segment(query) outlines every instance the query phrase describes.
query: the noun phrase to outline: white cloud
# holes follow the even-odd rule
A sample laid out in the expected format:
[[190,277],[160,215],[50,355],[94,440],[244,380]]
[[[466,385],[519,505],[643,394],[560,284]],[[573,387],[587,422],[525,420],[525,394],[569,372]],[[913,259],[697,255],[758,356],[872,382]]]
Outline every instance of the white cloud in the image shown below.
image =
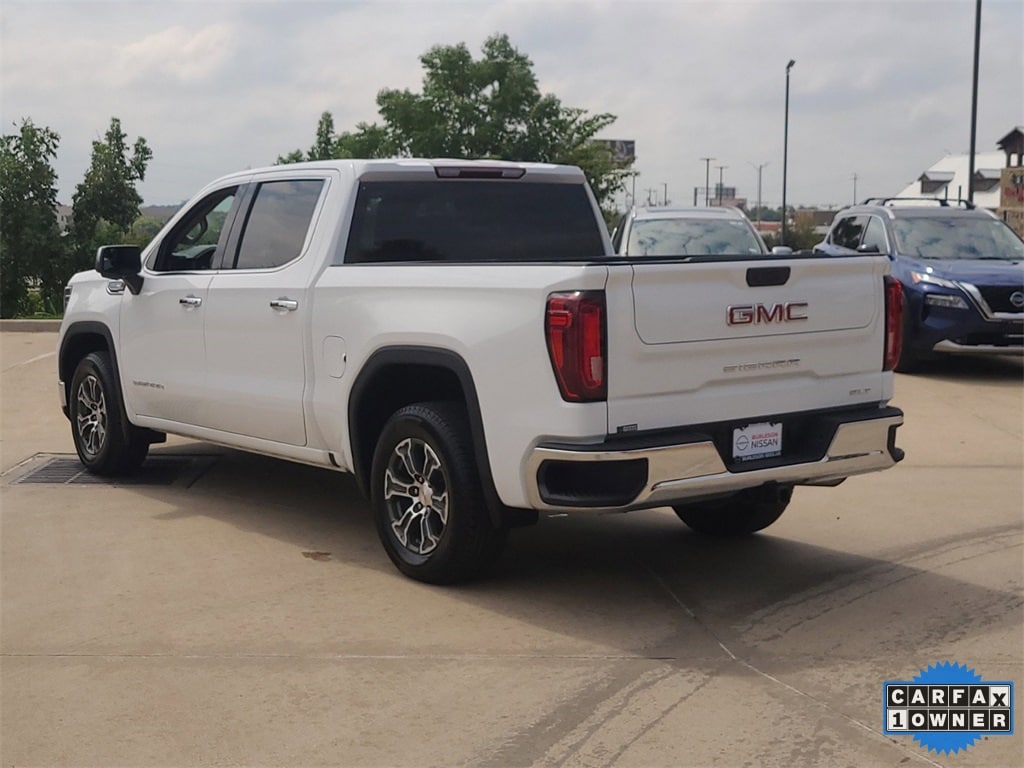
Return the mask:
[[124,46],[120,53],[119,69],[126,82],[141,80],[158,75],[165,75],[184,82],[193,82],[211,77],[233,53],[233,37],[231,29],[225,24],[214,24],[197,30],[176,26],[148,35],[138,41]]
[[[798,203],[847,202],[856,172],[860,195],[893,193],[944,154],[968,149],[974,6],[973,0],[767,0],[690,2],[678,0],[478,0],[245,2],[240,0],[113,2],[106,0],[3,0],[0,105],[5,126],[24,115],[62,135],[57,166],[63,199],[69,200],[88,163],[90,142],[103,134],[111,116],[119,117],[130,139],[144,135],[155,153],[141,193],[151,203],[179,201],[219,174],[272,162],[278,154],[310,146],[320,112],[331,110],[338,131],[378,119],[375,96],[382,87],[419,89],[423,73],[418,58],[433,45],[464,42],[477,57],[485,37],[502,31],[533,61],[540,86],[570,106],[618,115],[606,137],[637,140],[639,189],[668,187],[671,199],[686,203],[704,179],[703,155],[726,167],[723,180],[748,196],[756,195],[754,164],[769,162],[763,176],[765,201],[778,204],[781,192],[784,67],[792,57],[788,200]],[[1024,6],[1019,0],[989,0],[984,4],[978,131],[979,150],[987,150],[1014,125],[1024,123],[1024,65],[1020,45]]]

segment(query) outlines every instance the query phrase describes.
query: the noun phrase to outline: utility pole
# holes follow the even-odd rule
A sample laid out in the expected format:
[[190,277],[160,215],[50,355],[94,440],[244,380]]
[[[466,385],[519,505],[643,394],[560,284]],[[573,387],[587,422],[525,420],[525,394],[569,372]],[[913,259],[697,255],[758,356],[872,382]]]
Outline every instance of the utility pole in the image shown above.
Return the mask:
[[669,202],[667,195],[667,183],[663,181],[663,205],[667,207]]
[[699,159],[704,162],[706,166],[705,187],[705,208],[710,205],[710,186],[709,176],[710,162],[714,161],[717,158],[711,157],[703,157]]
[[748,161],[749,164],[757,170],[757,205],[756,220],[758,227],[757,227],[760,231],[762,200],[762,170],[770,163],[766,162],[757,165]]
[[720,208],[722,205],[722,200],[724,192],[723,183],[723,175],[724,169],[728,169],[728,166],[721,165],[716,167],[719,171],[719,183],[717,193],[717,204]]
[[852,177],[853,185],[853,204],[857,204],[857,188],[858,174],[855,172]]

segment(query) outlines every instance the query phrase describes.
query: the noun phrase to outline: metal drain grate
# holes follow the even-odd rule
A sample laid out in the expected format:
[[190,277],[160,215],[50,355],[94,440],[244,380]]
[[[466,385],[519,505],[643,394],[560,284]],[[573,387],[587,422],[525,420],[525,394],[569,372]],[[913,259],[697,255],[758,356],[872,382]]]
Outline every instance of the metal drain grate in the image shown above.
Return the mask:
[[157,486],[183,485],[190,486],[217,458],[209,456],[177,456],[158,455],[148,457],[140,469],[130,476],[120,477],[102,477],[88,473],[77,458],[57,457],[50,460],[16,480],[14,484],[106,485]]

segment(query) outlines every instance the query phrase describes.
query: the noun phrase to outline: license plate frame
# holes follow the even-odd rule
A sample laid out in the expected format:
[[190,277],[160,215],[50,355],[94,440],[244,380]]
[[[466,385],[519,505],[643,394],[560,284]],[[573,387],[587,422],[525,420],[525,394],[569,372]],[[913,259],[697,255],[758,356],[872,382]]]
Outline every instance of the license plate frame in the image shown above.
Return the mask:
[[783,422],[757,422],[733,429],[732,444],[732,459],[737,462],[745,462],[777,457],[782,455],[783,435]]

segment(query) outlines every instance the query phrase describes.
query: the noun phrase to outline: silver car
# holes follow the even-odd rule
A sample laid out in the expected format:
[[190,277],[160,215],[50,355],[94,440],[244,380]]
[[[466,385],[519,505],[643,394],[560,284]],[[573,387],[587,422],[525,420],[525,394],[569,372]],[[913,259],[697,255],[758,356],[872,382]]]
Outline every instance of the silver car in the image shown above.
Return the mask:
[[[648,257],[768,255],[768,250],[763,240],[743,212],[735,207],[661,208],[636,208],[628,212],[619,220],[611,237],[616,253],[621,256]],[[789,248],[771,251],[778,254],[791,253]]]

